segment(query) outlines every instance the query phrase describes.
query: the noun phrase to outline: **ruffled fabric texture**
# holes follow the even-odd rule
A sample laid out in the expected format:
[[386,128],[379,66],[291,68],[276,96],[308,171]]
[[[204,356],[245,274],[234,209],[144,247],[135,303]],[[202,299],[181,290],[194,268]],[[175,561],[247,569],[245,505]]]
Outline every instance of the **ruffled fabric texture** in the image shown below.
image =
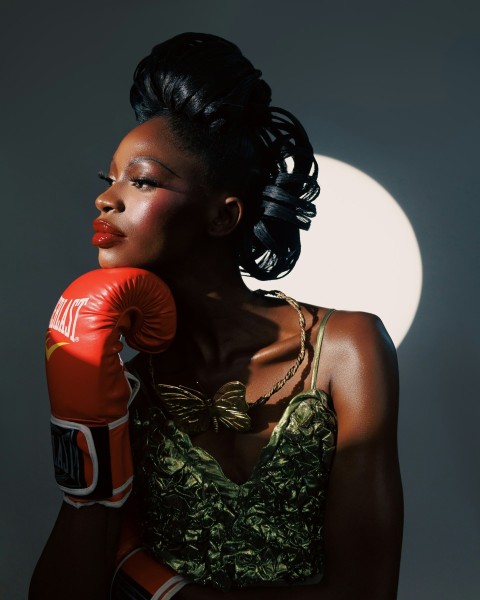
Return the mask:
[[201,448],[193,446],[188,435],[179,430],[158,407],[151,407],[142,416],[138,411],[134,416],[135,462],[137,466],[136,493],[142,504],[144,541],[156,558],[196,583],[210,585],[223,590],[254,585],[294,584],[322,574],[324,569],[323,522],[328,479],[336,441],[336,416],[329,408],[327,394],[318,390],[310,390],[293,398],[264,448],[249,480],[241,485],[228,479],[215,459]]

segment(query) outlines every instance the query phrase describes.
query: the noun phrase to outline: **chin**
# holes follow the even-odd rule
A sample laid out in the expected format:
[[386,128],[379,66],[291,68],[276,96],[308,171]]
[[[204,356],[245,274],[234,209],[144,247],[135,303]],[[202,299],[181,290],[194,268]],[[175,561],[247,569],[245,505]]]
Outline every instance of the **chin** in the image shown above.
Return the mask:
[[98,255],[98,263],[101,268],[111,268],[134,267],[140,266],[127,258],[129,257],[124,256],[120,253],[114,248],[100,248]]
[[104,269],[109,268],[117,268],[126,266],[128,265],[123,264],[117,260],[117,261],[113,260],[103,259],[99,256],[98,262],[99,266]]
[[99,256],[98,261],[99,266],[104,269],[111,268],[137,267],[141,269],[141,265],[137,264],[133,264],[132,262],[119,260],[120,259],[111,259]]
[[105,269],[110,268],[138,268],[147,270],[155,272],[155,268],[152,264],[145,261],[137,260],[130,260],[116,256],[109,256],[104,252],[100,252],[98,258],[98,263],[101,269]]

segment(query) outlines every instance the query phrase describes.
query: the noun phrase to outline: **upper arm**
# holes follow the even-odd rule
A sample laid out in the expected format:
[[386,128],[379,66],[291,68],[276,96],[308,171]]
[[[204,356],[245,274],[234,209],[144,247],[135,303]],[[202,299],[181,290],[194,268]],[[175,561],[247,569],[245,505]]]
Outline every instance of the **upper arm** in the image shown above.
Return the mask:
[[366,598],[370,600],[396,598],[403,520],[403,503],[397,449],[398,373],[395,349],[380,319],[367,313],[352,313],[340,312],[333,314],[326,331],[325,357],[329,366],[331,394],[338,420],[337,448],[329,485],[325,526],[326,532],[326,566],[325,583],[331,582],[334,588],[344,588],[345,597]]
[[103,599],[107,597],[114,565],[123,509],[106,507],[99,504],[77,508],[71,506],[63,502],[58,517],[49,539],[38,562],[31,580],[29,595],[30,600],[48,598],[52,600],[89,598],[90,600]]

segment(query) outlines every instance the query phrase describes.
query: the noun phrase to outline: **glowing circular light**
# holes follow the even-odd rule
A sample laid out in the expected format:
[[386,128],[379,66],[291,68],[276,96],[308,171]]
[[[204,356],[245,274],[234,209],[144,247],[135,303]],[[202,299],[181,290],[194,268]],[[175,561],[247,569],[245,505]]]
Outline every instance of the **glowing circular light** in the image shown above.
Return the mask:
[[[302,254],[293,272],[279,281],[261,282],[261,287],[267,289],[279,289],[299,300],[312,304],[347,310],[359,310],[377,314],[383,321],[397,348],[412,325],[420,299],[422,283],[422,265],[419,247],[412,227],[407,217],[391,195],[373,179],[361,171],[343,162],[324,156],[316,155],[319,166],[320,195],[316,202],[317,213],[308,232],[302,233]],[[250,277],[245,282],[252,288],[258,287]]]

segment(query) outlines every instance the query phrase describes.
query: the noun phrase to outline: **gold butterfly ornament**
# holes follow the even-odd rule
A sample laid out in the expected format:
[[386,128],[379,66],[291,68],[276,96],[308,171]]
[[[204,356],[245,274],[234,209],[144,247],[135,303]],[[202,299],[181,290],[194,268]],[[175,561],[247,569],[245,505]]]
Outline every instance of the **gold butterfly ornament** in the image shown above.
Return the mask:
[[245,399],[246,393],[246,387],[242,382],[234,381],[225,384],[219,388],[211,398],[200,392],[185,386],[176,386],[165,384],[157,384],[157,391],[163,403],[179,428],[186,433],[191,434],[205,432],[212,424],[216,433],[220,424],[229,429],[241,432],[245,432],[251,429],[251,420],[249,415],[247,414],[249,407]]

